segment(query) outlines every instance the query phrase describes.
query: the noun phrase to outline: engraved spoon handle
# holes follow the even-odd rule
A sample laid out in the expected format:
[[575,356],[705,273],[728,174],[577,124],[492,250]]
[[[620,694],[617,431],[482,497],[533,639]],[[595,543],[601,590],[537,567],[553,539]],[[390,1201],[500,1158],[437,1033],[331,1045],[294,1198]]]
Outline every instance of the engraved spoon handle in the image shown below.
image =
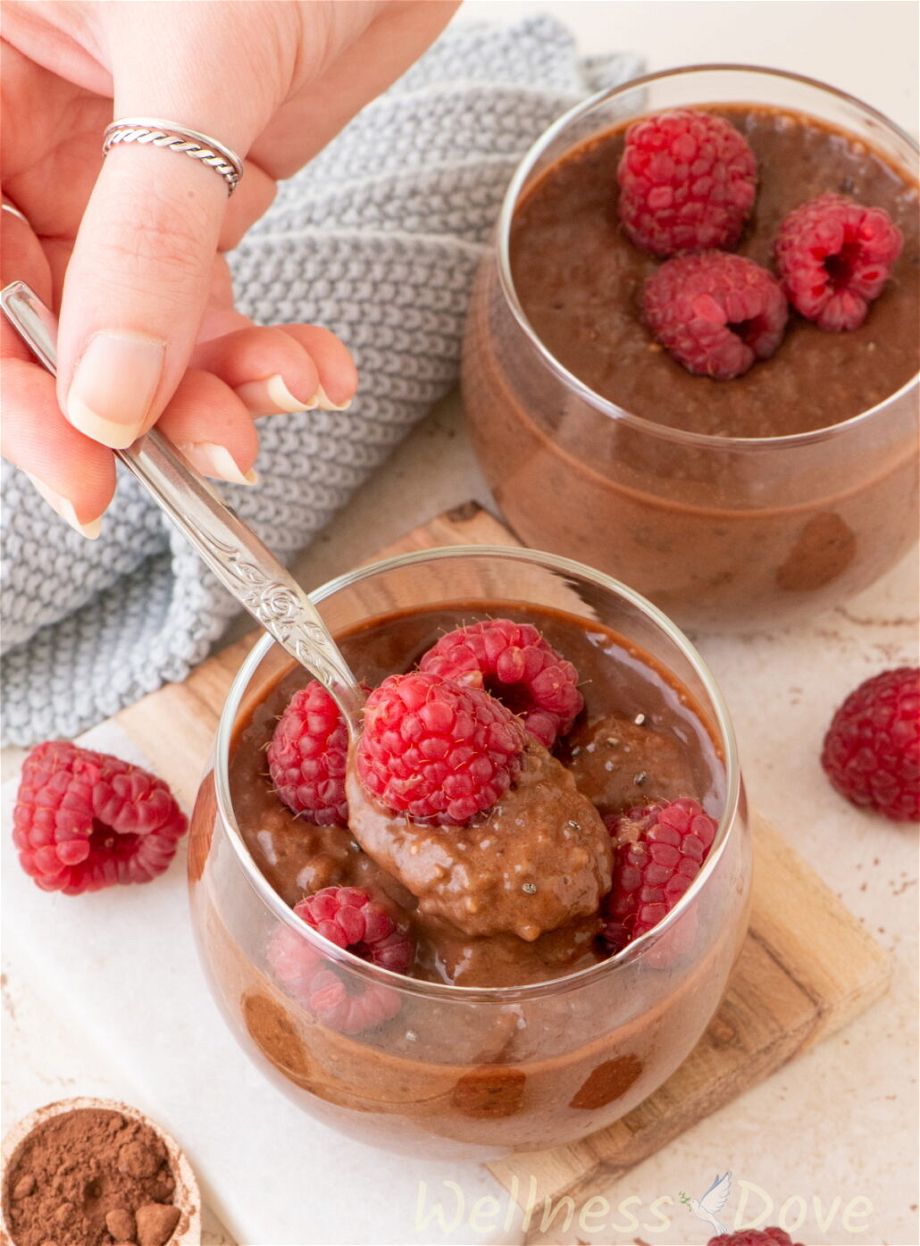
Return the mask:
[[[191,465],[155,428],[126,448],[114,452],[143,485],[228,591],[239,601],[291,656],[308,669],[335,699],[344,714],[351,733],[356,734],[364,696],[354,676],[311,599],[260,539],[224,502]],[[57,370],[57,320],[26,283],[17,280],[0,291],[0,304],[5,315],[39,360],[55,375]]]

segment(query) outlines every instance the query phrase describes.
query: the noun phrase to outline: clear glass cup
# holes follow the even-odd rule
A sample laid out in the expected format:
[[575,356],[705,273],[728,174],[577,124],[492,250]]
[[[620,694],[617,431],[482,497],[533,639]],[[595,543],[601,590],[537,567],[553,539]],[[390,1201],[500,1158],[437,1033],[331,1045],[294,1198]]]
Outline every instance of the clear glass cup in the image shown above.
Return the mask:
[[526,154],[508,189],[492,247],[481,265],[470,309],[464,346],[463,393],[475,450],[502,512],[522,542],[584,561],[626,581],[690,630],[754,630],[812,616],[865,588],[902,558],[916,539],[918,377],[914,377],[882,403],[838,424],[797,435],[747,439],[702,435],[652,423],[602,398],[565,369],[539,340],[519,304],[508,259],[511,222],[521,197],[536,178],[574,144],[641,115],[667,108],[747,102],[809,114],[868,143],[913,182],[917,176],[917,144],[877,111],[851,96],[803,77],[771,70],[736,66],[699,66],[649,75],[589,99],[553,124]]
[[[456,547],[393,558],[332,581],[312,595],[333,633],[341,634],[394,610],[494,607],[495,602],[554,607],[609,628],[648,654],[684,686],[711,733],[724,767],[718,834],[700,876],[664,922],[619,954],[586,970],[552,981],[513,989],[459,987],[416,980],[380,969],[326,942],[296,918],[263,877],[243,841],[231,801],[227,766],[235,730],[291,662],[266,636],[257,644],[238,673],[222,711],[211,770],[203,782],[191,821],[189,862],[191,907],[199,950],[213,992],[231,1029],[252,1058],[303,1108],[346,1132],[388,1148],[485,1156],[513,1148],[542,1147],[581,1138],[620,1117],[657,1088],[692,1050],[719,1003],[746,931],[752,856],[733,731],[721,695],[696,651],[667,618],[632,591],[587,567],[541,553],[502,547]],[[318,957],[354,992],[371,992],[397,1015],[375,1030],[351,1036],[326,1028],[274,976],[280,939],[287,954]]]

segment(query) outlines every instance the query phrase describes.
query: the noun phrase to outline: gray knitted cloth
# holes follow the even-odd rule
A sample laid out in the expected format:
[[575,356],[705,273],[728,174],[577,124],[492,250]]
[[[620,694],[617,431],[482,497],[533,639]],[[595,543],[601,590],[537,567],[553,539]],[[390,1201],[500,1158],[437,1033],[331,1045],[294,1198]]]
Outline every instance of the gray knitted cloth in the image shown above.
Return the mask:
[[[362,378],[359,396],[348,413],[308,412],[261,422],[260,483],[255,489],[221,485],[232,506],[286,559],[305,546],[454,381],[470,283],[513,169],[526,148],[557,115],[588,92],[631,77],[641,68],[633,55],[579,61],[569,32],[542,16],[502,29],[466,25],[450,30],[390,91],[366,108],[308,167],[282,186],[275,203],[231,257],[239,307],[259,323],[313,321],[332,328],[352,349]],[[170,680],[182,680],[218,638],[238,608],[128,474],[121,472],[116,497],[98,542],[86,542],[54,515],[19,472],[3,464],[3,737],[6,744],[76,734]]]

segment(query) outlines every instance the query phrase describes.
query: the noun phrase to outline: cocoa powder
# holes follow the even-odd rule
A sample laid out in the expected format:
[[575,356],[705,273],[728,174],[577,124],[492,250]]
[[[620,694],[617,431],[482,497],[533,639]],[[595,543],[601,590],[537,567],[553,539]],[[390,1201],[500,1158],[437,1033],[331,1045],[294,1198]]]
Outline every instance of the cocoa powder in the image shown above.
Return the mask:
[[175,1182],[164,1142],[151,1127],[112,1110],[88,1108],[69,1111],[42,1121],[19,1145],[8,1164],[3,1183],[3,1211],[15,1246],[166,1246],[180,1220],[180,1209],[173,1205]]

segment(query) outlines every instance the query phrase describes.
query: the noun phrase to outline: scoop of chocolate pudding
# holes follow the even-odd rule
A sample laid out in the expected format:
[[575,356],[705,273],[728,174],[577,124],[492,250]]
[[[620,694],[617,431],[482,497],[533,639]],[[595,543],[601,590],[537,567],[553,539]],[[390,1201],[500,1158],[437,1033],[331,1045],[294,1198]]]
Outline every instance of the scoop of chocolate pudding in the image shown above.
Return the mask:
[[602,897],[610,888],[612,858],[608,832],[592,803],[579,792],[572,774],[535,741],[527,743],[520,777],[512,790],[480,820],[463,827],[422,825],[386,811],[366,793],[351,762],[347,785],[351,832],[370,857],[416,896],[423,916],[441,918],[465,935],[482,936],[511,933],[528,942],[579,917],[596,913]]
[[685,747],[673,736],[664,734],[626,717],[614,714],[584,725],[573,732],[567,743],[566,762],[579,790],[589,797],[602,814],[615,813],[652,800],[669,800],[698,795],[694,771]]

